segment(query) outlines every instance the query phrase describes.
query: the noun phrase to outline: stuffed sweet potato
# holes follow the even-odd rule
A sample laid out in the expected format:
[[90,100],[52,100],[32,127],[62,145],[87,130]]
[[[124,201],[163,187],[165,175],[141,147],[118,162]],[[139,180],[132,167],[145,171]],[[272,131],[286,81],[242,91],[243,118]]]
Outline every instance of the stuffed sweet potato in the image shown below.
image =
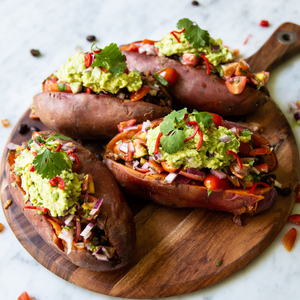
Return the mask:
[[67,135],[73,138],[90,139],[100,139],[111,138],[118,132],[117,125],[120,121],[136,122],[140,123],[148,119],[152,120],[163,116],[171,112],[171,98],[166,89],[148,72],[141,74],[136,70],[128,71],[124,56],[114,43],[102,49],[93,50],[85,54],[81,52],[70,57],[67,63],[43,82],[43,92],[34,96],[33,103],[34,114],[30,116],[37,117],[51,130]]
[[9,145],[10,149],[6,168],[9,180],[9,186],[14,201],[23,211],[29,221],[48,245],[75,265],[95,271],[110,271],[125,266],[133,255],[135,242],[135,227],[132,213],[115,180],[102,163],[90,152],[81,145],[66,137],[49,131],[45,132],[35,133],[29,142],[24,142],[21,146]]
[[201,207],[214,210],[233,212],[235,222],[241,225],[240,214],[254,214],[268,209],[274,202],[277,196],[272,175],[267,174],[277,168],[277,159],[274,152],[266,139],[259,135],[236,123],[225,121],[218,115],[194,111],[189,114],[186,109],[174,111],[163,119],[150,122],[145,122],[137,128],[119,134],[108,143],[104,162],[127,194],[145,198],[166,206],[183,207]]
[[178,22],[177,26],[180,31],[173,31],[165,36],[158,42],[147,40],[136,42],[119,47],[126,56],[128,69],[136,69],[141,72],[148,71],[162,77],[169,76],[165,70],[174,69],[177,71],[178,78],[176,83],[169,87],[169,91],[173,99],[173,107],[176,109],[186,107],[190,109],[195,109],[217,113],[223,116],[242,115],[246,114],[255,110],[266,103],[269,99],[269,94],[267,90],[264,86],[267,82],[269,78],[269,73],[263,71],[255,74],[251,74],[249,65],[243,60],[235,61],[237,51],[230,51],[223,45],[220,39],[215,40],[211,38],[206,30],[202,30],[197,24],[187,19],[183,19]]

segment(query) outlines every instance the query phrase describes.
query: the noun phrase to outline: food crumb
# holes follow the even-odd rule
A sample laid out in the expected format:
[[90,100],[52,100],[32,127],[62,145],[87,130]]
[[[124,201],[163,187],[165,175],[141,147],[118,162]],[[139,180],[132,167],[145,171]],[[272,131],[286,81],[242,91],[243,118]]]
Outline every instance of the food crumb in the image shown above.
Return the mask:
[[37,49],[31,49],[30,52],[32,56],[37,57],[41,56],[41,54],[39,50]]
[[197,6],[199,6],[200,5],[198,1],[192,1],[192,5]]
[[1,222],[0,224],[0,231],[1,233],[4,229],[5,227]]
[[8,120],[6,119],[5,119],[1,121],[3,126],[3,127],[7,127],[11,125],[10,124]]
[[220,260],[217,264],[216,266],[219,267],[222,265],[223,261],[224,260]]
[[267,20],[263,20],[260,22],[260,26],[263,27],[268,27],[269,26],[269,22]]
[[12,201],[11,199],[10,199],[6,201],[4,205],[5,210],[6,209],[11,205]]

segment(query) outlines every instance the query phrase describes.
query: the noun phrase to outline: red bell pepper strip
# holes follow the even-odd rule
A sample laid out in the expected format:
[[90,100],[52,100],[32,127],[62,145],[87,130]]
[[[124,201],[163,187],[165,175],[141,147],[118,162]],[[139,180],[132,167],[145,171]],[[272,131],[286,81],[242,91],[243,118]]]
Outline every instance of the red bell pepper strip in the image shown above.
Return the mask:
[[210,73],[210,67],[208,59],[206,58],[204,54],[201,54],[200,57],[204,59],[203,60],[206,62],[207,70],[207,75],[211,74]]
[[78,172],[76,171],[78,170],[80,166],[80,162],[78,156],[74,153],[72,153],[71,156],[75,158],[77,165],[77,166],[74,171],[74,172]]
[[227,150],[226,153],[231,155],[235,158],[236,158],[240,169],[243,169],[243,165],[241,160],[239,156],[234,152],[230,150]]
[[256,188],[257,185],[262,185],[266,187],[270,187],[269,186],[267,183],[261,182],[257,182],[250,188],[249,193],[252,194],[253,193],[255,188]]
[[33,209],[41,211],[45,213],[47,213],[48,209],[46,208],[35,206],[24,206],[24,209]]
[[29,170],[30,172],[34,172],[35,171],[34,166],[35,165],[32,165]]
[[62,145],[60,144],[58,144],[57,149],[53,152],[60,152]]
[[163,133],[159,133],[158,137],[157,137],[155,145],[154,154],[158,154],[159,148],[160,140],[163,135]]
[[58,188],[62,190],[65,188],[65,184],[64,180],[60,177],[57,176],[55,177],[54,178],[49,180],[49,182],[52,186],[56,186],[56,184],[58,184]]

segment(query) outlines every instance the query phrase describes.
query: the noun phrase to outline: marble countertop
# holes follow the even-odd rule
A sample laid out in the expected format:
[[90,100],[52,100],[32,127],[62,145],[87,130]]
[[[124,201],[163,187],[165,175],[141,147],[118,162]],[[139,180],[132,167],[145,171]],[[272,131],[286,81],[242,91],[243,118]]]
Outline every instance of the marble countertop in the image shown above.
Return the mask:
[[[0,84],[1,88],[0,101],[0,120],[7,119],[11,125],[5,128],[0,125],[0,149],[4,149],[7,140],[13,128],[27,108],[31,105],[33,96],[41,91],[41,84],[44,79],[66,61],[67,57],[75,52],[77,46],[84,51],[90,50],[91,43],[86,40],[87,35],[96,35],[99,47],[113,43],[122,44],[146,38],[156,40],[160,39],[164,34],[175,29],[178,20],[185,17],[197,22],[202,27],[209,31],[212,37],[222,38],[223,42],[231,48],[239,48],[242,57],[247,57],[256,52],[276,29],[280,25],[285,22],[291,22],[300,25],[300,9],[298,0],[259,0],[245,1],[199,0],[200,6],[191,5],[192,0],[178,1],[104,0],[42,1],[0,0]],[[219,283],[199,291],[170,298],[183,300],[218,299],[226,300],[237,299],[251,300],[262,299],[295,299],[299,297],[300,270],[299,265],[300,242],[298,237],[292,253],[287,252],[281,244],[282,237],[293,225],[286,224],[275,240],[258,258],[245,268],[234,275]],[[1,244],[0,251],[0,299],[14,300],[25,290],[38,300],[56,299],[61,300],[87,299],[91,300],[112,299],[108,296],[94,293],[71,284],[54,275],[31,257],[15,237],[8,224],[1,208],[0,213],[0,221],[6,228],[0,235]],[[288,101],[300,100],[300,53],[273,70],[268,87],[273,98],[292,125],[292,117],[288,112]],[[299,149],[300,143],[300,126],[292,126]],[[41,50],[42,56],[37,58],[29,55],[32,48]],[[260,20],[269,20],[270,27],[259,27]],[[300,213],[300,204],[296,204],[292,213]],[[244,46],[244,41],[250,35],[248,42]]]

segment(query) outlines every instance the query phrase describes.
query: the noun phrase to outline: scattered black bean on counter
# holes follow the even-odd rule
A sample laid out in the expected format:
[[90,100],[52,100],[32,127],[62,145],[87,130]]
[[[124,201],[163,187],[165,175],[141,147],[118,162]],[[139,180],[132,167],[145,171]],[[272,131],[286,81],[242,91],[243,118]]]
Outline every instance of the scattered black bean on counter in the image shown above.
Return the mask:
[[194,0],[193,2],[192,0],[192,5],[197,6],[201,5],[199,3],[199,2]]
[[32,126],[31,128],[30,126],[30,131],[37,131],[37,132],[41,130],[37,127],[36,126]]
[[281,194],[284,196],[287,196],[291,194],[292,190],[289,188],[284,188],[281,190]]
[[30,51],[31,55],[37,57],[41,55],[40,51],[36,49],[31,49]]
[[96,37],[93,35],[89,35],[91,36],[87,36],[87,38],[86,38],[89,42],[93,42],[96,41]]
[[18,128],[18,132],[21,134],[24,134],[28,132],[29,130],[29,128],[27,124],[20,124]]

